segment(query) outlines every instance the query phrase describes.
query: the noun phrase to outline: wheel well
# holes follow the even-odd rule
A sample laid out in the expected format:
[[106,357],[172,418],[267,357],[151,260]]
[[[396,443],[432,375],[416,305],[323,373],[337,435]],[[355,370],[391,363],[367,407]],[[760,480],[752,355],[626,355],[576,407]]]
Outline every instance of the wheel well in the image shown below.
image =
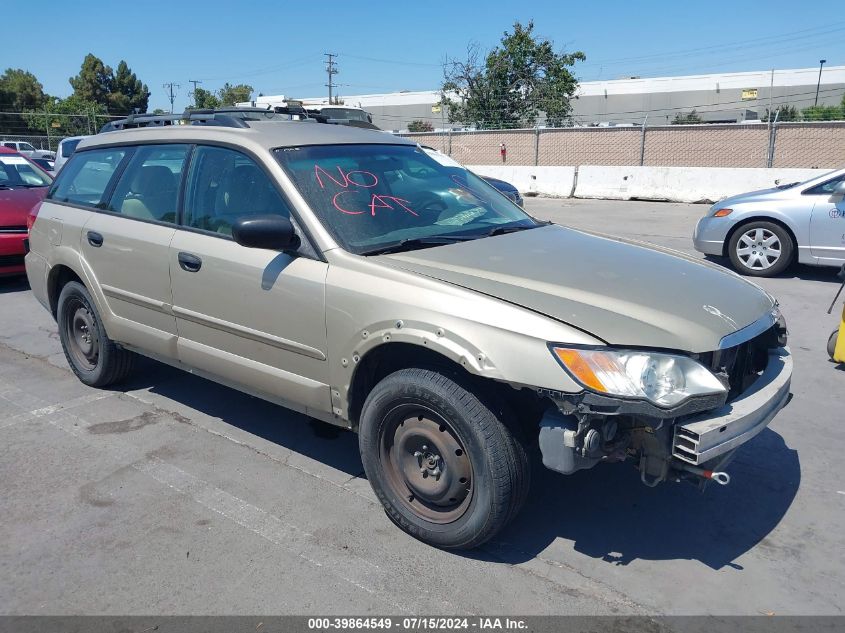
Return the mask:
[[60,264],[52,269],[48,281],[48,294],[51,312],[55,319],[57,314],[58,299],[64,286],[72,280],[84,285],[80,277],[70,268]]
[[526,389],[515,389],[501,382],[472,374],[459,364],[431,349],[408,343],[391,343],[378,346],[363,356],[357,365],[351,381],[349,393],[349,418],[352,423],[353,428],[357,428],[363,404],[373,387],[385,377],[401,369],[414,368],[423,368],[445,373],[478,395],[484,394],[490,399],[503,404],[516,413],[523,424],[537,431],[537,423],[545,406],[536,392]]
[[797,257],[798,248],[796,236],[790,227],[783,222],[777,219],[765,216],[757,216],[744,221],[733,227],[728,233],[724,242],[723,251],[723,256],[729,256],[729,248],[730,242],[737,231],[748,224],[759,221],[769,222],[779,226],[785,230],[790,237],[792,242],[793,250],[792,256],[793,262]]

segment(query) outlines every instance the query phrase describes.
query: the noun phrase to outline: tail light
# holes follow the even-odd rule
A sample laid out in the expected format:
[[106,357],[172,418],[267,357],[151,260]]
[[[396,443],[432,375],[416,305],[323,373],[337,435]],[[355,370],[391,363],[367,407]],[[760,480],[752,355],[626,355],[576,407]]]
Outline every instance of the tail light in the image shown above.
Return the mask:
[[38,201],[38,203],[34,205],[27,216],[27,228],[28,232],[31,232],[33,224],[34,224],[36,219],[42,203]]

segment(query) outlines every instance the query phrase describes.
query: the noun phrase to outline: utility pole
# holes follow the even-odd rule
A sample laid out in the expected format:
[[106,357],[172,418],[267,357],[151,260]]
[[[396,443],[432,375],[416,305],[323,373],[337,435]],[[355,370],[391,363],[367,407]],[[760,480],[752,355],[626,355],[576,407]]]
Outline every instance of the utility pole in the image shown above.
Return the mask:
[[170,113],[173,114],[173,107],[177,90],[181,87],[181,85],[173,82],[169,82],[162,85],[164,89],[168,90],[169,94],[170,108]]
[[820,59],[820,66],[815,97],[814,107],[818,105],[818,100],[820,84],[820,80],[821,78],[823,65],[826,63],[826,59]]
[[324,53],[327,58],[326,65],[326,70],[328,77],[328,82],[326,85],[328,89],[329,105],[333,103],[332,99],[333,95],[333,76],[338,73],[337,65],[334,59],[338,54]]
[[200,80],[187,80],[190,81],[188,82],[193,84],[193,90],[191,94],[191,98],[193,99],[195,107],[197,105],[196,102],[196,96],[197,84],[199,84],[204,83]]

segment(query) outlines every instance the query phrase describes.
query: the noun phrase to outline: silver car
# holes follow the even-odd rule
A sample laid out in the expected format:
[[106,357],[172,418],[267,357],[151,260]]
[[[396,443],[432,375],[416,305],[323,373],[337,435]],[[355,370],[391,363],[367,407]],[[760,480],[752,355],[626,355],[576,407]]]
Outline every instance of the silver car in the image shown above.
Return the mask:
[[780,184],[774,188],[733,196],[714,204],[697,224],[694,233],[694,247],[704,254],[729,257],[734,268],[741,274],[764,277],[774,276],[782,272],[795,262],[823,266],[839,266],[845,262],[845,168],[801,183]]
[[720,267],[654,247],[536,221],[483,180],[445,156],[427,153],[413,142],[379,132],[313,122],[244,121],[213,113],[203,125],[159,125],[100,134],[84,140],[57,177],[32,226],[26,270],[35,297],[53,314],[69,366],[86,385],[104,387],[126,378],[138,353],[168,363],[358,433],[361,458],[369,481],[394,523],[417,538],[440,547],[469,548],[492,538],[518,511],[528,492],[532,457],[537,453],[547,467],[566,475],[607,462],[630,460],[646,484],[680,480],[729,482],[723,469],[737,448],[763,430],[788,400],[792,370],[784,323],[773,298],[751,282]]

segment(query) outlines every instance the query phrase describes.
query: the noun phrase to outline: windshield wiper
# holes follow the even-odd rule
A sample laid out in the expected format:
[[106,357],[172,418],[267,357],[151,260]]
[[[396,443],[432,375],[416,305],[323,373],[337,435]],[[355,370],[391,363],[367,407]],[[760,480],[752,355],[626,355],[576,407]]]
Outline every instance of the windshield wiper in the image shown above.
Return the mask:
[[501,235],[509,233],[514,232],[536,228],[541,225],[537,225],[525,226],[524,225],[512,226],[498,226],[491,229],[486,233],[486,237]]
[[366,256],[401,252],[405,251],[416,250],[422,248],[438,246],[476,239],[476,236],[452,236],[443,235],[435,236],[403,239],[398,242],[379,247],[361,252],[360,254]]

